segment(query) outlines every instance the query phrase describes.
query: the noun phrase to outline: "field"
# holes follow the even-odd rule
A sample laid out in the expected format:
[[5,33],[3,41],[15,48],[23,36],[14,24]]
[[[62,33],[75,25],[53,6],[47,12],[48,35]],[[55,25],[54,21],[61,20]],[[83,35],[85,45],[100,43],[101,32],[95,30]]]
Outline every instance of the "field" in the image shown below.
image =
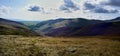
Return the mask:
[[0,38],[0,56],[120,56],[120,41],[119,39],[120,37],[112,37],[100,36],[96,36],[78,37],[80,38],[76,37],[77,38],[73,37],[68,37],[70,38],[64,37],[54,37],[56,38],[50,37],[28,37],[18,36],[6,35],[8,36],[1,35]]

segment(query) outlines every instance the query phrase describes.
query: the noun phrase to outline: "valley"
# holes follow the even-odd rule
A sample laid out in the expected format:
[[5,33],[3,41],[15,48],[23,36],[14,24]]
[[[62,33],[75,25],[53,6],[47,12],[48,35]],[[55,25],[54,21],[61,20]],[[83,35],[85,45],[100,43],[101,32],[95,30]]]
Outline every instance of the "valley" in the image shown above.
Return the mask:
[[[103,20],[105,21],[101,20],[90,20],[83,18],[61,18],[54,20],[52,20],[42,21],[38,23],[39,22],[35,22],[38,24],[35,24],[31,22],[31,23],[29,22],[31,24],[34,24],[32,25],[27,26],[32,30],[39,34],[39,35],[48,36],[59,36],[57,37],[62,36],[119,36],[120,34],[120,17],[118,17],[110,20]],[[28,25],[27,23],[27,22],[22,24]]]
[[114,20],[108,20],[104,21],[98,20],[89,20],[81,18],[71,19],[60,19],[44,21],[35,23],[31,21],[32,22],[19,22],[8,20],[1,18],[0,19],[0,56],[120,56],[120,52],[119,54],[120,48],[120,23],[119,18],[115,18]]
[[120,56],[120,0],[0,0],[0,56]]

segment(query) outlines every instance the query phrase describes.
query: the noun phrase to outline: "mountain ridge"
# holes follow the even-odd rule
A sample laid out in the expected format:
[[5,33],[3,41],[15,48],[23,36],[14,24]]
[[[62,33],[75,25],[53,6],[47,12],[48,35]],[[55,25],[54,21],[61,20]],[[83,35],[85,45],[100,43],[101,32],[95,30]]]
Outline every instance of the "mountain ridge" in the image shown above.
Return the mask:
[[[36,30],[38,33],[42,33],[48,36],[94,36],[94,35],[109,35],[109,34],[105,34],[104,32],[101,32],[101,34],[100,34],[100,31],[104,31],[110,28],[107,28],[107,27],[113,27],[113,28],[116,28],[117,30],[116,32],[120,30],[119,28],[114,27],[114,25],[111,25],[113,23],[113,24],[117,22],[119,22],[120,19],[119,19],[120,17],[117,17],[117,18],[108,21],[108,20],[103,21],[103,20],[88,20],[83,18],[74,18],[74,19],[56,19],[56,20],[49,20],[44,22],[44,21],[42,23],[41,22],[40,23],[36,25],[38,28],[36,28]],[[87,28],[89,29],[87,32],[85,29],[87,29]],[[116,33],[116,35],[119,35],[120,33]],[[117,23],[119,27],[120,26],[119,23]],[[90,27],[94,29],[89,29]],[[102,29],[102,27],[105,28],[105,30],[104,29]],[[76,31],[81,31],[81,33]],[[82,32],[85,32],[84,34]],[[94,34],[91,34],[93,32]],[[115,35],[113,32],[113,35]],[[95,30],[97,31],[95,32]],[[97,32],[99,32],[98,34]],[[102,34],[102,33],[104,33],[104,34]],[[82,31],[82,30],[84,30]],[[71,32],[73,32],[71,33]],[[98,26],[97,26],[98,25]],[[105,28],[106,27],[106,28]],[[109,30],[108,31],[109,31]],[[85,31],[86,31],[86,32]],[[76,32],[76,33],[75,33]],[[80,34],[79,33],[80,33]],[[112,34],[111,35],[112,35]]]
[[45,33],[51,30],[52,29],[54,29],[67,26],[68,27],[82,27],[86,25],[100,23],[104,22],[103,21],[97,20],[89,20],[82,18],[78,18],[74,19],[62,19],[50,20],[41,22],[36,25],[36,30],[38,33],[41,32]]
[[27,26],[23,23],[21,22],[13,21],[1,18],[0,19],[0,33],[1,31],[0,35],[4,34],[9,35],[9,34],[14,35],[36,35],[51,36],[94,36],[98,35],[103,36],[101,35],[109,36],[120,35],[120,17],[117,17],[117,18],[110,20],[104,20],[106,21],[100,20],[90,20],[83,18],[77,18],[63,19],[65,18],[53,20],[43,21],[35,25],[35,24],[32,25],[31,23],[31,26]]

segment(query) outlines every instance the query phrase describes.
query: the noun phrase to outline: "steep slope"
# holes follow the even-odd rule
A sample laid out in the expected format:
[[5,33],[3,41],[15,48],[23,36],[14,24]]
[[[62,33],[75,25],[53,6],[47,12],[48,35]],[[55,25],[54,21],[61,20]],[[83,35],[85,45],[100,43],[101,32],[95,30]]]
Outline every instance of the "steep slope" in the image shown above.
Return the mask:
[[25,35],[25,36],[38,35],[33,31],[32,31],[27,27],[23,24],[18,22],[4,19],[0,18],[0,35]]
[[51,36],[94,36],[98,35],[103,36],[120,36],[120,21],[116,21],[118,22],[110,22],[102,23],[91,25],[85,26],[80,28],[76,27],[63,27],[55,29],[53,29],[46,34],[46,35]]
[[[97,23],[103,23],[103,21],[100,21],[100,20],[88,20],[83,18],[74,18],[74,19],[72,18],[71,19],[56,19],[56,20],[49,20],[49,21],[44,21],[39,23],[39,24],[37,24],[35,30],[36,30],[36,32],[45,34],[51,31],[51,30],[53,30],[53,29],[58,29],[58,28],[61,28],[64,29],[65,27],[66,29],[70,27],[70,28],[80,28],[88,25],[97,24]],[[62,27],[63,27],[63,28]],[[67,27],[67,28],[66,27]]]
[[[35,30],[37,32],[41,34],[43,34],[47,32],[50,30],[56,28],[58,26],[58,28],[66,25],[63,23],[62,24],[59,24],[59,22],[61,22],[64,21],[65,19],[62,19],[62,18],[61,19],[57,19],[57,20],[48,20],[48,21],[44,21],[37,24],[33,30]],[[67,22],[64,22],[67,23]],[[58,23],[58,24],[57,24]]]
[[75,32],[70,34],[70,36],[93,36],[98,35],[111,36],[120,36],[120,21],[116,21],[118,22],[111,22],[98,24],[87,26],[80,29]]

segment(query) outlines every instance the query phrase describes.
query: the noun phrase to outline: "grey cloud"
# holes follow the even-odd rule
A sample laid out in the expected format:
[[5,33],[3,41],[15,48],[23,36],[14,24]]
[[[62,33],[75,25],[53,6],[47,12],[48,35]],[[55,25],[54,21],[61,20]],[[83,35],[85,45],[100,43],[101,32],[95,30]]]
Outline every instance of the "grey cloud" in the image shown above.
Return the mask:
[[94,4],[87,2],[84,3],[85,9],[93,9],[97,7],[94,5]]
[[[64,4],[60,6],[60,10],[66,11],[70,11],[70,12],[75,11],[81,9],[77,6],[79,5],[77,5],[71,0],[64,0]],[[71,10],[72,10],[73,11],[71,11]]]
[[93,12],[98,13],[117,13],[119,11],[117,10],[110,10],[100,7],[98,8],[96,8],[92,10]]
[[118,6],[120,7],[120,0],[110,0],[107,2],[100,3],[106,5]]
[[38,6],[30,6],[28,10],[29,11],[38,12],[43,10],[44,9]]
[[99,13],[117,13],[120,12],[116,9],[106,8],[104,8],[105,4],[104,6],[100,4],[95,4],[91,2],[85,2],[84,4],[85,10],[89,10],[90,12]]

